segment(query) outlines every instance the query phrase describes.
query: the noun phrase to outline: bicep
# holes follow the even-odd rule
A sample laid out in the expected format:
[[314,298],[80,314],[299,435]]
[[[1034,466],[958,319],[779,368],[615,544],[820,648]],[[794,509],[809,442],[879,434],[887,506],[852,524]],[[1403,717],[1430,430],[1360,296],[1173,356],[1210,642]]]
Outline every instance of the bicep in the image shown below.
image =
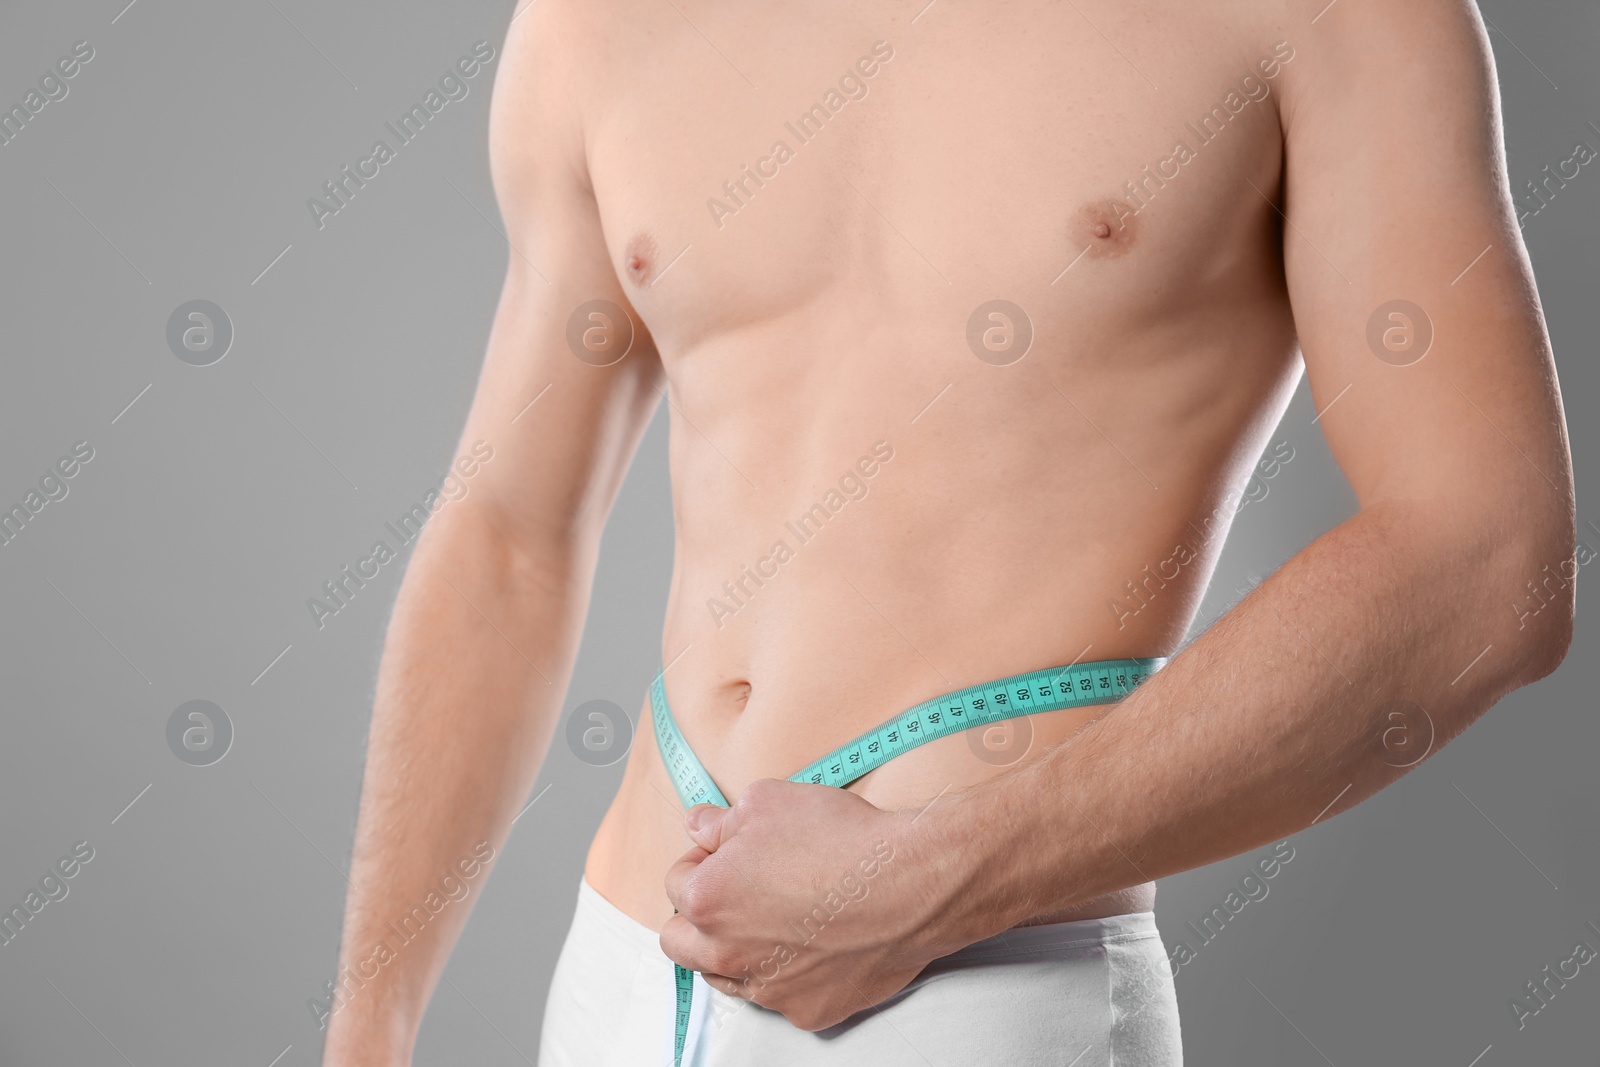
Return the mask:
[[1475,10],[1467,0],[1428,0],[1413,4],[1350,0],[1331,10],[1301,54],[1285,115],[1286,152],[1284,254],[1290,297],[1321,427],[1363,505],[1387,498],[1469,498],[1486,486],[1496,492],[1566,493],[1569,478],[1559,398],[1537,294],[1508,193],[1492,56]]
[[494,451],[472,489],[517,538],[596,537],[661,392],[663,373],[652,340],[628,302],[610,262],[594,198],[584,174],[582,136],[573,79],[562,74],[558,37],[563,29],[541,4],[513,22],[497,78],[491,116],[491,164],[508,244],[508,267],[475,396],[461,439],[463,453],[481,441]]

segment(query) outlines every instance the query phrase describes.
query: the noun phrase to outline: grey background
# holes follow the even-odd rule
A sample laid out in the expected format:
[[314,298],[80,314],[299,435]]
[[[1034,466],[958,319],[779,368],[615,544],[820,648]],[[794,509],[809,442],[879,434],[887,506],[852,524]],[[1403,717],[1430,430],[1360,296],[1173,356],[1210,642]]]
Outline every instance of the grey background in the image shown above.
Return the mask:
[[[80,439],[96,456],[0,556],[0,902],[9,910],[77,840],[93,844],[95,857],[0,955],[0,1064],[315,1065],[321,1040],[307,1003],[333,971],[373,674],[401,567],[390,566],[319,632],[304,603],[442,477],[480,362],[505,259],[485,163],[489,68],[320,232],[304,204],[481,38],[498,45],[511,9],[503,0],[354,8],[278,0],[246,4],[100,0],[0,8],[0,102],[9,107],[79,39],[97,55],[0,156],[4,261],[0,316],[6,350],[0,394],[0,504],[8,507]],[[1511,697],[1454,745],[1371,802],[1292,838],[1296,858],[1176,977],[1191,1064],[1597,1064],[1600,963],[1591,964],[1519,1032],[1507,1001],[1600,924],[1595,636],[1581,617],[1575,648],[1558,674]],[[537,789],[549,789],[513,830],[422,1029],[417,1064],[529,1063],[585,848],[622,771],[582,764],[558,739]],[[658,413],[609,526],[583,650],[566,707],[608,698],[633,712],[654,667],[672,545],[663,419]],[[1594,4],[1487,2],[1501,77],[1513,186],[1569,155],[1578,137],[1600,146]],[[1583,504],[1596,445],[1592,420],[1600,174],[1590,165],[1526,229],[1562,372]],[[1204,610],[1205,620],[1352,507],[1300,394],[1279,432],[1296,456],[1240,516]],[[1251,870],[1240,857],[1163,882],[1157,916],[1170,945]],[[236,329],[231,352],[210,368],[182,364],[165,346],[167,316],[193,298],[219,303]],[[195,698],[217,702],[235,727],[231,752],[210,767],[188,766],[166,747],[168,716]]]

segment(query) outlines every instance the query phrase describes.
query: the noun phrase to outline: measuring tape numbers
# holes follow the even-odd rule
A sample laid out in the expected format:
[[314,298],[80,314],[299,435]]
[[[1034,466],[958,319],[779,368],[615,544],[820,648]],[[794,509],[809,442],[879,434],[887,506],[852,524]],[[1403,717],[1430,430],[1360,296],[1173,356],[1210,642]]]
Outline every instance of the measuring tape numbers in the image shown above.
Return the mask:
[[[790,776],[788,780],[799,783],[842,787],[912,748],[965,730],[1029,714],[1117,702],[1167,663],[1163,657],[1100,661],[1032,671],[961,689],[920,703],[865,733]],[[658,674],[649,688],[657,747],[685,809],[698,804],[730,805],[683,736],[667,702],[662,674]],[[674,963],[676,997],[674,1067],[681,1067],[693,996],[693,971]]]

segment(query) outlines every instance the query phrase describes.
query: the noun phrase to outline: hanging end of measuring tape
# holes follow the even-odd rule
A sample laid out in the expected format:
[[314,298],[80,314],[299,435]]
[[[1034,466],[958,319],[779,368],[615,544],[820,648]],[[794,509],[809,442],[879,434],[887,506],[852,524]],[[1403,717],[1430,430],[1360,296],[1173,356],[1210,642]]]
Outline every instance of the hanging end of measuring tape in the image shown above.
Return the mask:
[[693,971],[674,963],[676,991],[675,1032],[674,1041],[674,1067],[682,1067],[683,1055],[685,1046],[693,994]]

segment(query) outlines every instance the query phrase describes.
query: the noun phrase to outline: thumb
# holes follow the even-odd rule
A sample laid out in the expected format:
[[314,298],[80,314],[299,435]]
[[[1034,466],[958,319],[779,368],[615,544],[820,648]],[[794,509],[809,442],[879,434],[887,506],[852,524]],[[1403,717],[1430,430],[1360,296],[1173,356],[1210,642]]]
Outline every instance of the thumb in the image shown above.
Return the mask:
[[686,824],[689,835],[694,842],[709,852],[714,852],[721,844],[723,824],[729,810],[709,803],[691,807],[686,813]]

